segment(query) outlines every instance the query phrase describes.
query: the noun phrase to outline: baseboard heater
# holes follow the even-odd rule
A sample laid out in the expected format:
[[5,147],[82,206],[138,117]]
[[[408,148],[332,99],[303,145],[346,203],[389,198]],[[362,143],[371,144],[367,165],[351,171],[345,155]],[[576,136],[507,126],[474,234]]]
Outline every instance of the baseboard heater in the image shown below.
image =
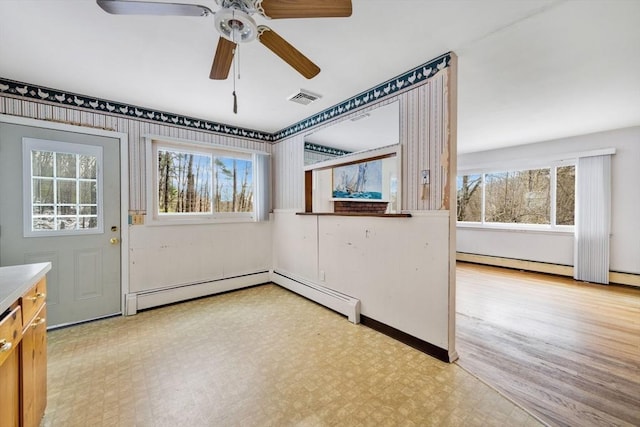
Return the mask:
[[296,276],[290,273],[279,270],[274,270],[271,276],[271,281],[291,291],[329,308],[337,312],[346,316],[351,322],[356,324],[360,323],[360,301],[357,299]]
[[268,270],[259,272],[210,281],[184,284],[130,294],[126,295],[126,315],[134,315],[139,310],[150,308],[191,299],[235,290],[270,282],[270,275]]
[[[549,263],[485,255],[481,255],[461,252],[457,252],[456,257],[457,261],[469,262],[477,264],[487,265],[545,273],[558,275],[562,276],[573,277],[573,266],[553,264]],[[635,273],[629,273],[609,271],[609,283],[618,284],[629,286],[640,287],[640,275]]]

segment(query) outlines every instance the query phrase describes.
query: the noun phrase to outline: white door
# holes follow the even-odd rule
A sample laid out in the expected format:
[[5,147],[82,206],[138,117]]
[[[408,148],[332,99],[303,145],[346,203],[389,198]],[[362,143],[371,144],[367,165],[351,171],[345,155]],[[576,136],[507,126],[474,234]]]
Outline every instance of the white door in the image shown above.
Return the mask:
[[120,139],[0,122],[0,262],[1,266],[50,261],[53,267],[47,278],[48,325],[54,327],[121,313],[120,208]]

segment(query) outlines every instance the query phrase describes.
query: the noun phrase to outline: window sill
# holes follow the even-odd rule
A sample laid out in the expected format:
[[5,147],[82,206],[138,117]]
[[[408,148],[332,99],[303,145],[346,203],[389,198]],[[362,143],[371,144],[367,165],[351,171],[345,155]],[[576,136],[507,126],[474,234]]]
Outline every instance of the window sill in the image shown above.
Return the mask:
[[148,218],[145,225],[152,226],[169,226],[192,225],[213,225],[220,224],[243,223],[251,223],[256,222],[255,218],[252,216],[250,217],[208,218],[198,218],[188,219],[172,218],[162,219]]
[[558,235],[556,234],[574,235],[574,226],[557,226],[555,227],[539,225],[518,225],[516,226],[512,225],[492,224],[470,223],[458,223],[456,225],[456,229],[468,229],[492,231],[512,232],[523,233],[551,234]]

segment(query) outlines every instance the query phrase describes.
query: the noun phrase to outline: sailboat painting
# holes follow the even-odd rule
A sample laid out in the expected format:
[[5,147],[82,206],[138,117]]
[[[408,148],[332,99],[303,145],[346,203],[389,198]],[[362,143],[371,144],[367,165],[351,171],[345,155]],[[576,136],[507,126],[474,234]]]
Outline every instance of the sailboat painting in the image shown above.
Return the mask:
[[374,160],[372,161],[364,162],[343,166],[333,168],[333,191],[332,196],[336,199],[357,199],[378,200],[382,200],[382,160]]

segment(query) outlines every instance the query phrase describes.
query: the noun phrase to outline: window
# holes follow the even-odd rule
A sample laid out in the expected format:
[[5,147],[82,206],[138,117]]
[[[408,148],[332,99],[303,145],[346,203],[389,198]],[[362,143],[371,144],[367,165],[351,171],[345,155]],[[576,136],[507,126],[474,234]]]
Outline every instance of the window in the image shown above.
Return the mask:
[[563,225],[574,225],[575,177],[575,165],[568,165],[513,171],[498,171],[490,173],[462,175],[457,177],[457,221],[468,222],[502,224],[528,224],[558,226]]
[[478,222],[482,222],[482,175],[466,175],[457,177],[457,217],[458,221]]
[[256,191],[268,183],[258,182],[255,177],[259,175],[262,180],[268,180],[268,175],[260,174],[260,166],[266,164],[259,154],[216,147],[212,147],[195,144],[166,142],[154,140],[151,144],[152,160],[150,167],[153,171],[150,203],[153,207],[153,219],[160,221],[170,220],[191,222],[215,219],[247,219],[264,218],[256,214],[258,205],[265,205],[259,199],[267,196]]
[[101,189],[100,176],[102,153],[102,147],[25,138],[23,144],[23,161],[25,197],[24,203],[25,223],[24,230],[25,236],[39,236],[55,234],[86,233],[102,233],[102,221],[99,202],[101,198]]
[[537,224],[550,224],[550,210],[549,206],[550,198],[550,173],[548,168],[531,170],[485,174],[485,222]]
[[556,225],[574,225],[575,215],[575,166],[564,166],[556,168]]

